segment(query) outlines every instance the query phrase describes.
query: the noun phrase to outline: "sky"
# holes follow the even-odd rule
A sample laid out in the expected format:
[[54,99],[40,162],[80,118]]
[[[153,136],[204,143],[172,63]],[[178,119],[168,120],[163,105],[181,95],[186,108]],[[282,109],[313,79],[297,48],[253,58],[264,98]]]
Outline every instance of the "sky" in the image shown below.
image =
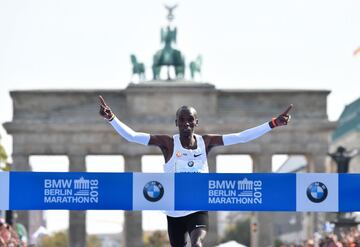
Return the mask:
[[[328,116],[331,121],[337,120],[345,106],[355,100],[360,96],[356,86],[360,81],[360,56],[353,56],[353,51],[360,46],[360,0],[256,0],[252,1],[238,0],[211,1],[199,0],[160,1],[156,0],[105,0],[101,1],[91,0],[1,0],[0,5],[0,124],[12,120],[12,104],[9,91],[14,90],[47,89],[124,89],[131,80],[130,54],[135,54],[146,66],[146,77],[151,80],[151,67],[153,54],[161,48],[160,39],[160,27],[166,26],[166,11],[163,5],[178,3],[173,24],[178,30],[177,47],[184,54],[187,64],[199,54],[203,56],[201,81],[210,82],[220,89],[321,89],[331,90],[328,100]],[[10,155],[12,151],[11,140],[1,125],[0,132],[2,137],[1,141]],[[189,79],[189,72],[185,78]]]

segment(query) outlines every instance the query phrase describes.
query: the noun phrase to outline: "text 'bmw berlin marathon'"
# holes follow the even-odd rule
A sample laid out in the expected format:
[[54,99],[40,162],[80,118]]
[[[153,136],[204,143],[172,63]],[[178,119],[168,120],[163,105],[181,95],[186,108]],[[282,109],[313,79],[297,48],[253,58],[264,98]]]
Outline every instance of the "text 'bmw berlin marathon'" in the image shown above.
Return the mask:
[[99,187],[99,183],[97,179],[85,179],[83,176],[78,179],[44,179],[44,203],[98,203],[98,197],[99,193],[98,191]]
[[262,180],[250,180],[246,178],[240,180],[208,180],[208,200],[209,204],[262,204]]

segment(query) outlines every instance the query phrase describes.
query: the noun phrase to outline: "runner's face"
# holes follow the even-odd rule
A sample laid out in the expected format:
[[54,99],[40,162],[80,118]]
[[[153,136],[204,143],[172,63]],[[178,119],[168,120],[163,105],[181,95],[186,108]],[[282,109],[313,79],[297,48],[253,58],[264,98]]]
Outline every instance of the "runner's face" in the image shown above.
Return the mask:
[[195,112],[190,109],[184,109],[180,111],[176,120],[176,125],[178,126],[180,134],[188,136],[192,134],[194,130],[194,127],[197,126],[198,122],[197,116],[196,116]]

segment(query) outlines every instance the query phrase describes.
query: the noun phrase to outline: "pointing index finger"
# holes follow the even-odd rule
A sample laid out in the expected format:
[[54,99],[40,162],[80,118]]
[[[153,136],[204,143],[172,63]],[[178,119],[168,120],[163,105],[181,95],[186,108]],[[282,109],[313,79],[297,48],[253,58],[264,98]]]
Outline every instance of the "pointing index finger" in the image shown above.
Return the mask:
[[105,108],[107,107],[107,105],[105,101],[101,95],[98,96],[100,104],[100,105]]
[[291,105],[280,115],[288,115],[289,111],[293,108],[293,104],[289,104]]

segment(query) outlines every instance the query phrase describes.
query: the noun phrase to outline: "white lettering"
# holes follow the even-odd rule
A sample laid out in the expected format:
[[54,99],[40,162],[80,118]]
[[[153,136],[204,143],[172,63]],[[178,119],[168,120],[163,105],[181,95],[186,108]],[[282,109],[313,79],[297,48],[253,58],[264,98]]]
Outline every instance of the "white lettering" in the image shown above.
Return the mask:
[[236,190],[209,190],[209,196],[235,196],[237,195]]
[[59,195],[63,196],[68,195],[72,195],[72,190],[70,189],[45,189],[44,191],[44,195],[48,195],[55,196]]
[[47,188],[71,188],[72,180],[61,179],[55,180],[57,179],[45,179],[44,182],[44,187]]
[[253,198],[245,197],[209,197],[208,203],[213,204],[260,204],[262,203],[261,200],[254,200]]
[[[59,196],[45,196],[44,198],[44,202],[47,203],[88,203],[90,202],[90,198],[88,197],[82,197],[64,196],[65,197]],[[94,202],[93,199],[92,202]],[[96,200],[95,202],[97,202]]]
[[235,181],[221,180],[209,180],[209,189],[235,189],[236,183]]

